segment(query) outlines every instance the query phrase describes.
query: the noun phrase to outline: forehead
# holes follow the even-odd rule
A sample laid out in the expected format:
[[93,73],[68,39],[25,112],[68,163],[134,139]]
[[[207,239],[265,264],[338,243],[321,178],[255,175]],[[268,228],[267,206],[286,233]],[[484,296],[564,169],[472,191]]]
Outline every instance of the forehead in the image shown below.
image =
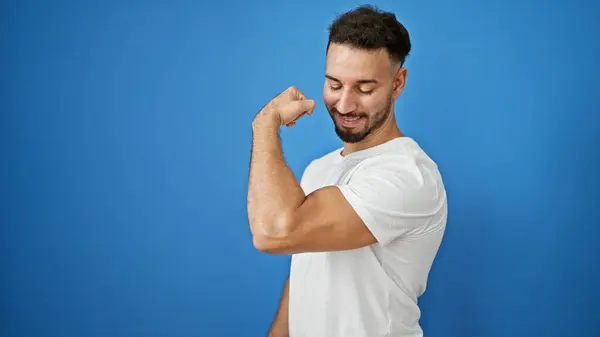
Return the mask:
[[326,70],[327,74],[336,78],[342,81],[346,81],[350,82],[368,79],[375,79],[382,78],[389,75],[392,64],[386,50],[384,49],[370,51],[354,48],[350,46],[339,44],[331,44],[327,53],[326,64]]

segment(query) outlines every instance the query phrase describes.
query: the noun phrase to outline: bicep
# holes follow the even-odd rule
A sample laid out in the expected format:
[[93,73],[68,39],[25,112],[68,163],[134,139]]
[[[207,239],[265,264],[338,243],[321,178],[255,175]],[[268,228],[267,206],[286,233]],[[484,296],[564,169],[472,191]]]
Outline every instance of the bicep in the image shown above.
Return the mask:
[[354,249],[373,244],[377,242],[363,220],[343,194],[340,186],[326,186],[308,195],[305,201],[296,212],[291,226],[290,237],[300,249],[311,251],[325,251]]
[[279,237],[263,238],[266,251],[283,254],[293,254],[303,252],[312,252],[335,251],[354,249],[370,245],[376,243],[375,238],[363,221],[346,199],[339,186],[326,186],[309,194],[301,206],[294,212],[287,215],[285,220],[287,229],[286,234]]

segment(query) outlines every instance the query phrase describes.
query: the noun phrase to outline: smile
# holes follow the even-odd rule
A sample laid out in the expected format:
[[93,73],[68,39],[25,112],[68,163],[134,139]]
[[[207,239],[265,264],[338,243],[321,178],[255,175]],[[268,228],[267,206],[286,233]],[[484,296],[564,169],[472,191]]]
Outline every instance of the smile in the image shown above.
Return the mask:
[[349,117],[338,115],[337,114],[337,119],[339,123],[345,127],[353,127],[360,123],[362,120],[362,118],[360,117]]

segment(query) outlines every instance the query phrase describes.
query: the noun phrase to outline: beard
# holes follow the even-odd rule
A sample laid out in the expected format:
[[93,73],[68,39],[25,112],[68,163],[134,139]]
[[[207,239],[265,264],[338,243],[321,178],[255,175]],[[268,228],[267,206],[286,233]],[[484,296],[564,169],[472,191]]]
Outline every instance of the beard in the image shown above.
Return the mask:
[[364,126],[360,129],[350,129],[338,124],[336,121],[336,115],[341,115],[335,107],[326,106],[327,109],[333,121],[337,136],[345,143],[357,143],[363,140],[383,125],[391,112],[392,108],[393,100],[390,93],[384,108],[374,113],[358,112],[346,114],[343,117],[357,117],[364,120]]

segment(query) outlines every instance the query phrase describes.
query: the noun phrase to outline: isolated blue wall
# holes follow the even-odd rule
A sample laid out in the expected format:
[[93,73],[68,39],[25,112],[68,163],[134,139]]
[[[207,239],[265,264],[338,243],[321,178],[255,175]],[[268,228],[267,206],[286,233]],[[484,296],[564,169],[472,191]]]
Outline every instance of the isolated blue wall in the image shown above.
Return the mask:
[[[264,336],[276,309],[290,257],[266,255],[253,250],[247,224],[245,203],[250,145],[250,123],[257,110],[276,93],[293,84],[321,102],[327,26],[335,15],[359,3],[338,1],[294,3],[272,2],[122,2],[8,1],[0,5],[1,58],[0,189],[1,335],[7,337]],[[600,233],[600,161],[599,46],[599,6],[590,1],[461,1],[377,1],[384,9],[394,10],[411,32],[414,50],[407,64],[409,71],[407,89],[396,106],[403,131],[416,138],[440,165],[448,189],[450,212],[447,234],[431,274],[428,291],[421,301],[426,337],[600,336],[600,249],[596,247]],[[310,160],[340,145],[321,103],[315,114],[282,134],[287,158],[297,176]]]

